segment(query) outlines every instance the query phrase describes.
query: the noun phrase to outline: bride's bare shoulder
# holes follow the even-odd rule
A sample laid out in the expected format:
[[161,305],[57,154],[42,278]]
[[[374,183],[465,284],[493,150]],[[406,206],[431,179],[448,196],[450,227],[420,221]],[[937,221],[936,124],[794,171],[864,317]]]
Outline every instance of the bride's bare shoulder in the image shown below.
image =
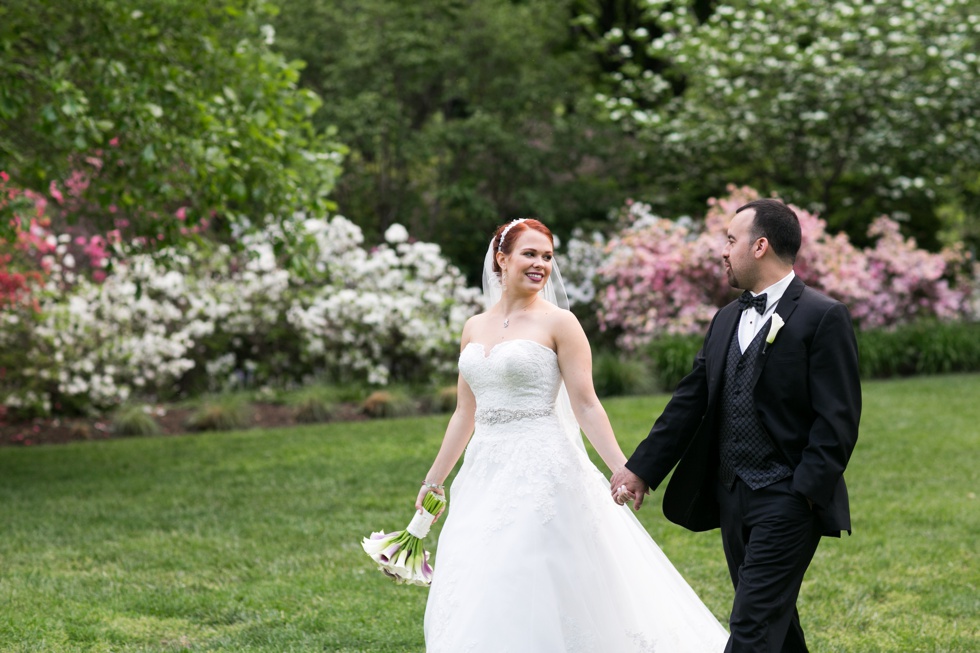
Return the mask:
[[489,312],[483,312],[472,316],[467,320],[464,326],[464,330],[469,329],[479,328],[488,323],[489,319]]
[[550,304],[545,311],[543,317],[549,324],[555,328],[562,329],[572,327],[580,327],[579,322],[576,316],[569,310],[558,307]]
[[476,333],[480,331],[488,321],[488,314],[484,312],[468,318],[464,325],[462,332],[461,344],[464,346],[472,339],[474,333]]
[[562,344],[579,340],[584,332],[577,317],[570,311],[556,306],[550,306],[542,316],[542,322],[548,332],[556,350],[561,348]]

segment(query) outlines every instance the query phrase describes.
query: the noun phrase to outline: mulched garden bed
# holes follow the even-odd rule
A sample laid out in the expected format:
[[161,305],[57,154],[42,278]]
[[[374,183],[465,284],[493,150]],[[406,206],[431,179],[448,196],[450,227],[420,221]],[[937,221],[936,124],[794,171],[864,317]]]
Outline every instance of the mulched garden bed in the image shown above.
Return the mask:
[[[17,422],[12,422],[0,412],[0,446],[30,446],[65,443],[79,441],[103,440],[129,436],[113,434],[109,417],[69,417],[41,418]],[[273,428],[294,426],[298,424],[293,407],[277,404],[251,404],[250,428]],[[162,430],[162,435],[181,435],[189,432],[186,424],[194,409],[167,408],[154,415]],[[366,419],[355,406],[344,406],[337,421],[346,421]]]

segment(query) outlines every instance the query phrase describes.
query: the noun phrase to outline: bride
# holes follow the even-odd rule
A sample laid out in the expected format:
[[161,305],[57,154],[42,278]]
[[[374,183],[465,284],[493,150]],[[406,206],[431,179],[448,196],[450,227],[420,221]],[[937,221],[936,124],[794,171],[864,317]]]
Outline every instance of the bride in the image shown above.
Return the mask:
[[427,653],[512,653],[605,652],[721,653],[729,635],[699,599],[623,503],[634,498],[624,491],[611,501],[607,482],[585,453],[580,427],[610,470],[618,470],[626,461],[591,383],[591,349],[583,329],[569,310],[554,258],[552,233],[538,220],[516,220],[497,229],[488,250],[483,273],[487,311],[470,319],[463,329],[459,362],[458,400],[441,447],[420,490],[416,509],[428,491],[443,493],[443,483],[465,449],[465,459],[451,487],[451,507],[438,544],[436,567],[425,614],[425,640]]

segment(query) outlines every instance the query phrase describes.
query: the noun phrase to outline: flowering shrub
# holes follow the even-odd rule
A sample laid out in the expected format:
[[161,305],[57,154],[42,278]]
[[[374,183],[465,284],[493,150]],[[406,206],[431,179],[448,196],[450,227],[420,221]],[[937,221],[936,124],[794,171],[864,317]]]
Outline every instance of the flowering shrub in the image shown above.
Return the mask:
[[[620,344],[630,350],[661,335],[702,333],[717,309],[732,300],[735,292],[727,285],[721,258],[728,221],[738,207],[760,196],[753,189],[730,187],[730,196],[709,201],[709,209],[702,223],[668,220],[652,215],[647,205],[629,202],[621,215],[625,226],[605,245],[605,258],[592,281],[600,287],[597,294],[601,327],[621,330]],[[907,323],[923,316],[946,320],[974,316],[970,309],[971,279],[955,273],[964,261],[962,255],[949,250],[935,255],[918,248],[913,240],[903,238],[896,222],[882,215],[873,224],[868,234],[876,238],[874,246],[863,250],[853,246],[845,234],[829,235],[823,219],[794,206],[802,227],[803,243],[794,269],[807,284],[847,304],[857,325],[862,328],[889,326]],[[581,242],[568,245],[580,249],[591,245]]]
[[302,340],[304,361],[311,366],[321,366],[334,376],[355,372],[363,374],[370,383],[386,384],[391,377],[410,378],[420,370],[443,374],[454,369],[459,334],[465,321],[479,310],[481,294],[478,290],[467,288],[462,274],[442,257],[436,244],[409,241],[406,229],[395,224],[385,233],[386,243],[369,251],[360,247],[362,236],[358,228],[342,218],[336,218],[327,229],[322,222],[311,227],[317,242],[315,268],[325,272],[331,286],[308,293],[288,311],[287,318]]
[[[326,221],[298,215],[242,239],[246,255],[222,246],[163,250],[155,257],[143,253],[117,263],[101,284],[83,276],[73,277],[74,284],[63,283],[71,270],[55,265],[43,292],[38,294],[39,312],[32,315],[5,309],[0,316],[8,327],[0,331],[0,350],[16,349],[30,365],[4,365],[6,372],[0,381],[7,407],[24,413],[101,410],[125,402],[132,394],[164,400],[191,391],[275,382],[294,383],[309,375],[386,384],[392,377],[422,379],[453,369],[458,335],[466,319],[478,310],[478,292],[468,288],[460,272],[448,264],[434,244],[411,242],[401,226],[388,229],[387,242],[371,250],[364,249],[361,230],[341,216]],[[277,257],[275,244],[289,235],[308,243],[292,262]],[[307,274],[293,275],[285,264],[305,266]]]
[[[980,57],[980,16],[971,0],[729,0],[707,3],[694,0],[649,0],[637,4],[639,30],[611,29],[603,38],[608,53],[617,53],[618,69],[611,77],[613,92],[598,98],[611,119],[627,126],[631,133],[655,145],[658,155],[649,161],[658,189],[676,201],[691,194],[682,189],[722,188],[725,179],[738,179],[793,197],[805,198],[837,218],[849,216],[870,225],[865,206],[892,206],[896,212],[915,205],[937,207],[949,196],[970,197],[975,174],[962,174],[980,167],[980,135],[974,116],[980,115]],[[859,197],[874,197],[873,203],[852,202]],[[919,216],[911,214],[908,223],[916,226]]]
[[[28,252],[32,244],[40,248],[46,247],[46,242],[39,238],[40,225],[38,219],[31,217],[26,220],[18,216],[14,220],[13,228],[16,238],[11,244],[0,238],[0,246],[4,246],[4,251],[0,255],[0,307],[31,302],[31,290],[42,283],[41,269],[33,264]],[[36,208],[39,219],[43,214],[43,199],[32,194],[26,194],[8,184],[10,177],[5,171],[0,170],[0,210],[11,205],[17,208]]]
[[[0,304],[11,301],[27,300],[31,292],[41,287],[48,275],[54,273],[61,284],[73,285],[79,275],[84,275],[101,282],[106,276],[106,270],[122,237],[118,228],[104,235],[90,233],[84,225],[70,223],[69,215],[84,214],[86,206],[80,198],[89,184],[88,177],[77,170],[64,182],[64,190],[54,181],[50,182],[48,194],[53,202],[44,195],[10,185],[8,175],[0,170],[0,209],[11,208],[14,216],[11,222],[11,242],[0,238],[0,244],[9,245],[14,254],[6,254],[0,257],[0,279],[7,279],[9,283],[0,283]],[[94,156],[87,159],[88,166],[101,166],[101,159]],[[117,220],[117,226],[125,226],[125,220]]]
[[598,271],[605,258],[607,243],[606,237],[597,230],[586,235],[581,229],[576,229],[568,243],[564,257],[561,257],[561,272],[569,302],[573,307],[591,304],[595,301],[597,288]]
[[8,305],[16,305],[28,300],[31,288],[41,282],[41,275],[36,272],[18,272],[9,268],[13,257],[9,254],[0,254],[0,306]]
[[598,293],[600,326],[604,328],[614,325],[622,331],[621,344],[630,349],[659,335],[701,332],[728,294],[719,255],[724,243],[723,231],[718,231],[724,219],[720,211],[709,212],[704,230],[698,231],[690,221],[671,221],[652,215],[646,204],[630,203],[625,210],[626,226],[608,242],[608,258],[598,270],[602,290]]

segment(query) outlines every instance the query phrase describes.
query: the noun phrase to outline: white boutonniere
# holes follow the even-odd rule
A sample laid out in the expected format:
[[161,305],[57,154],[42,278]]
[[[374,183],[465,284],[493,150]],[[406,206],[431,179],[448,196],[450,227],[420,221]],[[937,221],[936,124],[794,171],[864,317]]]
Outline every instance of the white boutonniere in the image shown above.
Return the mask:
[[766,349],[773,343],[778,333],[784,325],[784,321],[778,313],[773,313],[770,324],[769,330],[766,337],[766,346],[763,351],[764,354]]

